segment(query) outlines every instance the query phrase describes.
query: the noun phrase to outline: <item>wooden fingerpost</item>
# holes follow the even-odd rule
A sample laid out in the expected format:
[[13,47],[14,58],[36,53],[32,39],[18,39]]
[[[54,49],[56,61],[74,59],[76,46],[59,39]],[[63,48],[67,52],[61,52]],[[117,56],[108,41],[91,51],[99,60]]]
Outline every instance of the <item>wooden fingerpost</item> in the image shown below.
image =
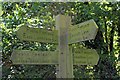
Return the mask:
[[60,15],[56,16],[56,28],[58,31],[58,37],[59,35],[58,40],[59,48],[58,46],[59,54],[58,60],[59,66],[58,64],[59,67],[58,68],[56,77],[59,78],[73,78],[73,69],[72,65],[73,67],[72,58],[72,52],[69,52],[68,39],[68,27],[70,27],[71,23],[71,18],[69,16]]

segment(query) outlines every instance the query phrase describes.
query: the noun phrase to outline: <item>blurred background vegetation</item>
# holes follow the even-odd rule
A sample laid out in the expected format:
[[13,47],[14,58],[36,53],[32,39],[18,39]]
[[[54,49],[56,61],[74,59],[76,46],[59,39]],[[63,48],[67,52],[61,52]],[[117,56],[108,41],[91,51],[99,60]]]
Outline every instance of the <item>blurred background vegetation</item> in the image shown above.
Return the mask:
[[35,42],[21,41],[17,38],[16,33],[16,32],[19,28],[18,26],[23,23],[35,27],[39,28],[42,27],[46,29],[48,28],[53,29],[55,29],[55,21],[54,17],[58,14],[62,14],[71,16],[72,20],[72,24],[77,24],[86,21],[90,19],[94,19],[97,24],[99,28],[97,35],[95,39],[96,40],[91,40],[85,41],[80,43],[72,44],[72,48],[76,47],[78,48],[82,46],[91,49],[96,49],[100,57],[99,61],[97,65],[93,66],[88,65],[74,66],[74,77],[77,79],[82,79],[86,78],[87,79],[91,78],[104,80],[105,78],[114,79],[119,79],[120,75],[120,23],[120,3],[118,2],[68,2],[64,3],[56,2],[46,2],[48,3],[40,2],[2,2],[2,11],[0,19],[1,19],[0,26],[2,30],[2,44],[3,42],[2,49],[2,78],[3,80],[7,80],[11,78],[17,79],[18,78],[45,78],[43,79],[50,78],[55,78],[56,75],[55,66],[56,65],[13,65],[11,60],[10,59],[11,54],[14,49],[26,50],[30,50],[45,51],[49,49],[51,50],[55,49],[56,45],[55,44],[41,43]]

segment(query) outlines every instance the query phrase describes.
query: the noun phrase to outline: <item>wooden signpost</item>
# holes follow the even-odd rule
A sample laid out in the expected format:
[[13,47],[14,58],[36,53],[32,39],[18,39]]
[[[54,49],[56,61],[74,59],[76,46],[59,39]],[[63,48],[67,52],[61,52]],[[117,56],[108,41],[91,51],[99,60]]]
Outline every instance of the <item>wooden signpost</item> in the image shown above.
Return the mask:
[[73,51],[69,45],[70,44],[78,42],[87,40],[94,39],[97,33],[97,30],[98,28],[94,20],[90,20],[76,25],[71,25],[71,19],[69,16],[59,15],[57,15],[55,21],[56,19],[56,30],[52,31],[50,31],[42,29],[34,28],[30,28],[26,26],[25,25],[20,28],[17,32],[18,38],[21,40],[30,41],[34,41],[46,43],[57,43],[58,45],[58,51],[37,51],[19,50],[14,50],[12,55],[11,58],[12,62],[13,60],[13,64],[42,64],[40,65],[49,64],[58,65],[56,68],[57,75],[55,76],[58,78],[73,78],[73,65],[97,65],[98,59],[99,61],[99,56],[95,50],[93,49],[86,49],[82,48],[78,49],[73,49]]

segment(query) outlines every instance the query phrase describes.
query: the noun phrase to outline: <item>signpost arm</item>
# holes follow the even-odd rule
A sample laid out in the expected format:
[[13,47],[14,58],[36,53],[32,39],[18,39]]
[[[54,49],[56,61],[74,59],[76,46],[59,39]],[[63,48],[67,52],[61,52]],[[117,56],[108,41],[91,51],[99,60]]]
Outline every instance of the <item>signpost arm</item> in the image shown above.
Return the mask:
[[[69,54],[68,59],[69,59],[68,63],[70,68],[68,70],[70,74],[69,73],[70,78],[74,78],[73,73],[73,57],[74,59],[72,51],[72,46],[69,46]],[[69,70],[70,69],[72,70]]]
[[58,33],[59,39],[58,37],[59,45],[59,57],[57,58],[59,58],[58,62],[59,64],[59,68],[57,69],[59,69],[58,73],[57,78],[73,78],[73,76],[72,72],[73,74],[72,67],[73,66],[71,62],[72,61],[72,57],[69,52],[68,39],[68,28],[71,24],[71,18],[67,16],[62,15],[58,15],[57,17],[56,15],[56,28],[58,29]]

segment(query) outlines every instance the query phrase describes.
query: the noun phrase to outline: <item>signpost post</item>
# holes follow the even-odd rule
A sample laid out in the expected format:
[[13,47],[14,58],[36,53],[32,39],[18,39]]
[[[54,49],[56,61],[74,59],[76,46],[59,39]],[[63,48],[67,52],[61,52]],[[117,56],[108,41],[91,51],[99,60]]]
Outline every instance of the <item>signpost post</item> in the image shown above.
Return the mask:
[[71,24],[71,18],[69,16],[59,15],[57,16],[56,17],[56,27],[58,28],[58,32],[59,40],[58,39],[59,43],[58,41],[59,45],[59,68],[58,75],[59,73],[58,78],[73,78],[73,73],[72,75],[73,70],[72,72],[72,65],[73,67],[71,60],[72,62],[72,57],[71,53],[69,53],[68,38],[68,29]]
[[94,39],[97,33],[97,30],[98,28],[94,20],[90,20],[76,25],[71,25],[71,19],[69,16],[59,15],[57,16],[56,17],[56,29],[58,29],[53,31],[43,30],[45,29],[30,28],[24,25],[17,31],[18,38],[20,38],[20,40],[31,41],[36,41],[46,43],[54,43],[58,44],[58,51],[37,51],[19,50],[15,50],[12,55],[11,58],[13,62],[13,64],[40,64],[44,65],[45,64],[49,64],[58,65],[56,68],[57,75],[55,76],[58,78],[73,78],[73,65],[97,65],[98,59],[99,61],[99,56],[95,50],[93,49],[83,49],[85,48],[75,49],[73,51],[69,45],[70,44],[82,41],[91,40],[89,39]]

